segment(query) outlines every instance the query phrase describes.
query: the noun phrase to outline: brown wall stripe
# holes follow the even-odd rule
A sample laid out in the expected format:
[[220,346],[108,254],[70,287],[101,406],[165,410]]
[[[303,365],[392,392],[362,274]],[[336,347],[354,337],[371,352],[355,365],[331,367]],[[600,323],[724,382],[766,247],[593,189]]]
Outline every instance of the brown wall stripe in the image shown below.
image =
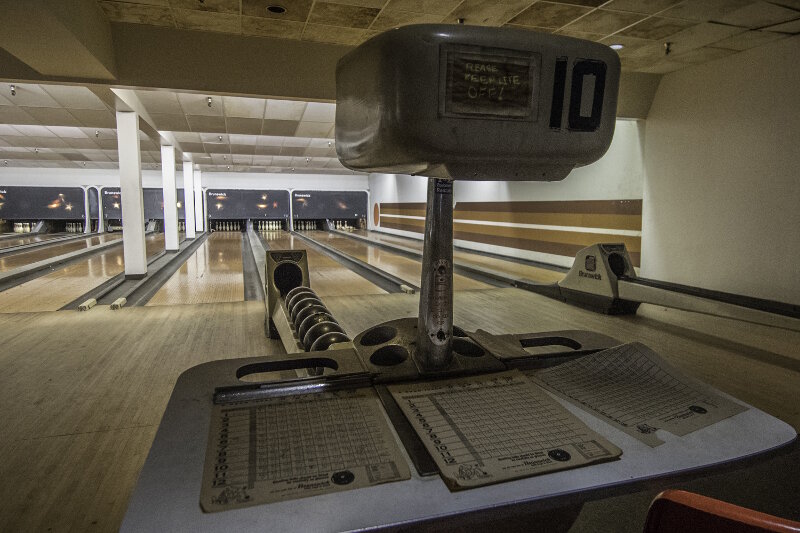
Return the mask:
[[[456,211],[484,211],[507,212],[540,213],[574,213],[595,214],[642,215],[642,200],[587,200],[565,201],[519,201],[497,202],[459,202],[456,206]],[[391,204],[395,205],[418,205],[416,204]]]
[[[591,234],[575,232],[543,230],[457,223],[454,226],[454,238],[469,241],[571,257],[584,247],[599,242],[625,243],[635,266],[639,266],[641,238],[636,237],[602,234]],[[383,227],[419,233],[424,232],[424,220],[409,219],[382,218],[381,223]]]

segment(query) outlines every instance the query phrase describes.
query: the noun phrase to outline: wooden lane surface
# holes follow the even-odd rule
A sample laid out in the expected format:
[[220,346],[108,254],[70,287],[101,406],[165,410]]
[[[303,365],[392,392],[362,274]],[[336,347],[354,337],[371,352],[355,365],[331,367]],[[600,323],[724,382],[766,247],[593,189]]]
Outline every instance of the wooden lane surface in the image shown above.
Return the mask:
[[23,245],[32,243],[45,241],[65,236],[62,234],[29,234],[27,235],[22,235],[17,238],[4,239],[0,240],[0,249]]
[[[461,263],[482,267],[504,273],[515,278],[522,278],[543,283],[552,283],[563,280],[565,273],[507,260],[490,257],[475,253],[454,249],[453,255],[455,260]],[[417,250],[421,252],[423,245],[422,241],[375,231],[356,231],[359,235],[391,245],[398,245]]]
[[333,259],[313,249],[303,240],[287,232],[265,232],[264,235],[271,249],[306,249],[309,264],[311,287],[320,297],[329,296],[338,296],[368,294],[387,294],[384,290],[350,270]]
[[242,261],[242,233],[237,231],[233,232],[214,232],[181,266],[148,302],[148,306],[244,301],[244,285]]
[[280,342],[265,338],[263,332],[264,302],[242,302],[193,306],[168,306],[125,308],[113,312],[106,306],[97,306],[88,312],[66,311],[48,313],[0,315],[0,389],[0,411],[5,429],[0,433],[0,453],[3,476],[14,485],[0,484],[0,532],[117,531],[133,488],[175,382],[181,372],[203,362],[225,358],[255,356],[282,352]]
[[[0,293],[0,313],[16,312],[55,311],[112,277],[124,271],[124,262],[123,247],[119,246],[99,253],[45,275],[34,279]],[[149,258],[164,249],[164,235],[160,233],[146,236],[146,253]]]
[[[409,258],[376,246],[369,245],[363,242],[327,232],[308,232],[311,237],[396,276],[416,286],[420,286],[421,270],[422,266],[420,261]],[[473,290],[490,288],[490,285],[472,279],[459,274],[453,274],[453,284],[455,290]]]
[[[283,353],[279,342],[263,337],[264,310],[262,301],[215,304],[126,308],[114,312],[101,305],[86,313],[72,312],[0,315],[0,414],[5,428],[0,433],[3,481],[0,485],[0,531],[117,531],[129,498],[178,375],[190,367],[211,360]],[[800,374],[747,358],[748,347],[760,346],[743,338],[741,347],[720,347],[707,336],[715,327],[698,335],[683,335],[678,331],[666,331],[659,320],[599,315],[514,288],[458,292],[455,297],[455,322],[468,329],[482,328],[498,334],[573,328],[588,329],[615,336],[622,341],[642,340],[679,368],[800,428],[797,396]],[[326,298],[326,302],[351,336],[383,320],[415,315],[417,306],[416,295],[393,294]],[[773,342],[788,351],[800,344],[800,335],[774,329]],[[652,496],[643,503],[642,520]],[[797,498],[790,491],[782,498]],[[619,531],[600,527],[594,531]]]
[[96,235],[85,239],[79,239],[59,244],[37,248],[33,250],[0,258],[0,272],[6,271],[40,261],[56,257],[71,252],[87,248],[99,244],[121,239],[123,235],[120,233]]

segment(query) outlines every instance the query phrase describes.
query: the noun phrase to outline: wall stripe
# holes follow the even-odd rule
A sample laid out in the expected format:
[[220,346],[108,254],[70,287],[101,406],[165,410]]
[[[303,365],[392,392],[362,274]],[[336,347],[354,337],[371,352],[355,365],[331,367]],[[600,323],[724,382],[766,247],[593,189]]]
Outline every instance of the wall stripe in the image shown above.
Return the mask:
[[[454,212],[454,238],[462,240],[572,257],[583,247],[600,242],[625,243],[634,265],[639,266],[641,246],[641,200],[590,200],[585,201],[501,202],[463,202],[456,205]],[[380,226],[423,234],[424,228],[425,203],[381,203],[380,208]]]

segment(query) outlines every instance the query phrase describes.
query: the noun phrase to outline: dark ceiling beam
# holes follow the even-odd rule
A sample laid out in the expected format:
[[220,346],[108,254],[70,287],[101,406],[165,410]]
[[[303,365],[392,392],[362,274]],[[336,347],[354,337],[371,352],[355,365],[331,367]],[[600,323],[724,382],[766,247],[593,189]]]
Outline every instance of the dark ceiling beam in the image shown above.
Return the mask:
[[4,21],[0,35],[0,47],[42,76],[56,78],[75,78],[105,80],[115,80],[114,50],[110,25],[95,0],[27,0],[23,1],[1,0],[0,5],[0,20]]

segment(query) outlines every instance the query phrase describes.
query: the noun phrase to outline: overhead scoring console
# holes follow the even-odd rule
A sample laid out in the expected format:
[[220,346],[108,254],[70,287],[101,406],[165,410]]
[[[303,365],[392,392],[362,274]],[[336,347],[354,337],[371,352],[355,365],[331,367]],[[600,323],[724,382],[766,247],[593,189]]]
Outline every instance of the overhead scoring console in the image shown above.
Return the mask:
[[452,254],[453,217],[452,180],[554,181],[564,179],[573,168],[592,163],[605,153],[611,142],[615,124],[620,65],[618,55],[605,45],[561,36],[511,29],[442,25],[421,25],[398,28],[376,36],[343,57],[337,66],[336,151],[343,165],[353,170],[425,175],[429,177],[419,314],[410,350],[420,372],[441,372],[452,366],[453,269]]

